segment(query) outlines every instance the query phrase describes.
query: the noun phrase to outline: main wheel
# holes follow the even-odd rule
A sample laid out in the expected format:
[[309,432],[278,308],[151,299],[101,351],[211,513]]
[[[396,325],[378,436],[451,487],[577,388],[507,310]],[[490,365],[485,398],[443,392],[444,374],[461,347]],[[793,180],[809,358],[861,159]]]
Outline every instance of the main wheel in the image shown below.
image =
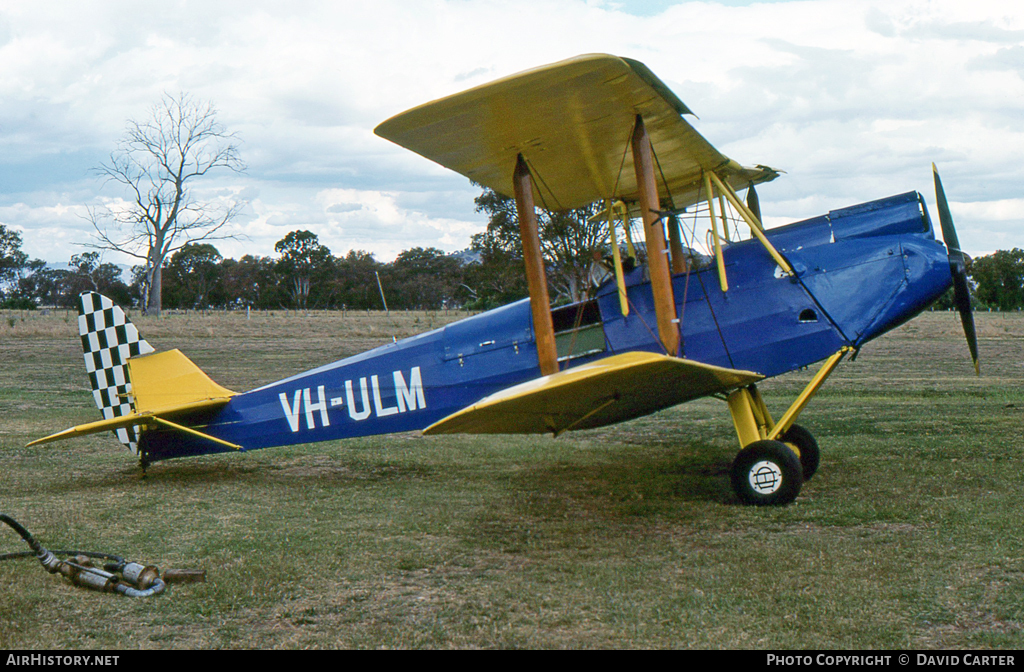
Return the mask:
[[803,481],[810,480],[817,470],[820,462],[820,451],[816,440],[810,432],[802,426],[794,424],[778,439],[784,443],[793,444],[799,453],[799,459],[802,467]]
[[803,480],[800,460],[791,448],[782,442],[770,440],[762,440],[750,444],[741,450],[734,461],[731,471],[731,481],[734,492],[745,504],[762,506],[769,505],[784,505],[793,501],[799,493]]

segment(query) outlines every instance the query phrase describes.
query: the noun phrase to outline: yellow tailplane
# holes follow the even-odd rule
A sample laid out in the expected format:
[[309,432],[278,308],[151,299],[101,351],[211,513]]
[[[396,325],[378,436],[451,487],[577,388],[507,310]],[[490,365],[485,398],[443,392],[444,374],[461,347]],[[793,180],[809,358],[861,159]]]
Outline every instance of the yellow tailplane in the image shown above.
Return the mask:
[[241,447],[205,434],[196,430],[169,422],[167,418],[206,408],[214,408],[226,404],[236,393],[215,383],[178,349],[133,357],[126,362],[128,377],[131,383],[131,399],[134,410],[129,414],[73,427],[63,431],[31,442],[29,446],[121,428],[161,426],[196,435],[236,449]]
[[178,349],[131,358],[127,363],[136,413],[167,414],[204,406],[211,402],[220,403],[237,394],[217,384]]

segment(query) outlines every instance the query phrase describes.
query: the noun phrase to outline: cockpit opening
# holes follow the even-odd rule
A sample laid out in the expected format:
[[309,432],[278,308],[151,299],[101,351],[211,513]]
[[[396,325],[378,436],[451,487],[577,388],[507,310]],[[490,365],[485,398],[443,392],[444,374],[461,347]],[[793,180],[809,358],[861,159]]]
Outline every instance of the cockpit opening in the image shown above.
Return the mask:
[[596,299],[553,309],[551,313],[555,336],[558,361],[562,362],[605,351],[606,342],[600,310]]

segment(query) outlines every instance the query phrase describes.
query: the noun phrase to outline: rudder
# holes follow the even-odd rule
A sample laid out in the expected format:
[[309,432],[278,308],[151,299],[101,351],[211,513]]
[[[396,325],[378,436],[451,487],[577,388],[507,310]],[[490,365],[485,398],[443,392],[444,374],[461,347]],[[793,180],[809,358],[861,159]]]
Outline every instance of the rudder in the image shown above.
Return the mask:
[[[121,308],[108,298],[90,290],[79,295],[79,329],[83,347],[85,364],[96,404],[106,420],[132,413],[133,409],[130,393],[131,385],[127,374],[126,363],[130,357],[155,351],[141,335]],[[118,440],[134,453],[138,451],[138,434],[135,427],[113,430]]]

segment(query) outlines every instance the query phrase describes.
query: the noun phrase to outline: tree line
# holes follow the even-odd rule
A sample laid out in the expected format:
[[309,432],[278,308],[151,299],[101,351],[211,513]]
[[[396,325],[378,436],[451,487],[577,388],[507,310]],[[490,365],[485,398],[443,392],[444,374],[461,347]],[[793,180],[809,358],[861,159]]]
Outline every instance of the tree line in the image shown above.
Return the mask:
[[[378,262],[371,252],[352,250],[338,257],[309,230],[292,231],[275,244],[275,256],[244,255],[239,259],[225,258],[211,242],[189,242],[164,259],[159,275],[143,264],[132,268],[130,281],[123,278],[120,266],[103,262],[99,252],[92,251],[72,256],[68,268],[51,268],[44,260],[29,260],[21,248],[21,234],[0,224],[0,306],[29,309],[39,306],[73,307],[79,293],[89,290],[101,292],[121,305],[143,307],[150,293],[153,277],[159,278],[163,307],[175,309],[384,309],[440,309],[447,308],[490,309],[527,296],[518,226],[511,200],[486,189],[476,201],[478,211],[488,214],[488,230],[474,236],[468,249],[451,255],[436,248],[415,247],[401,252],[393,262]],[[540,216],[540,233],[553,297],[558,304],[584,299],[592,251],[603,243],[604,224],[590,222],[594,207]]]
[[[309,231],[293,231],[277,244],[277,257],[246,255],[238,259],[224,258],[212,243],[189,243],[165,260],[162,269],[163,308],[180,309],[250,308],[257,309],[383,309],[382,290],[389,309],[437,309],[470,303],[464,284],[479,270],[467,266],[460,258],[433,248],[414,248],[404,251],[391,263],[378,262],[370,252],[352,251],[343,256],[335,256]],[[146,267],[140,265],[131,268],[131,279],[124,278],[121,266],[101,262],[98,251],[73,256],[67,268],[53,268],[41,260],[28,260],[20,250],[20,235],[0,225],[0,232],[7,244],[0,254],[0,305],[9,308],[33,309],[38,306],[73,307],[79,293],[89,290],[101,292],[123,306],[141,306],[147,289]]]
[[[466,308],[483,311],[528,296],[513,206],[504,198],[487,189],[476,201],[478,209],[490,216],[487,230],[473,237],[469,248],[451,255],[435,248],[415,247],[401,252],[393,262],[378,262],[370,252],[353,250],[336,257],[310,230],[291,231],[275,245],[276,256],[243,255],[240,259],[224,258],[212,243],[188,243],[163,262],[161,277],[165,309],[348,309],[353,310]],[[147,288],[147,268],[135,266],[128,281],[117,264],[103,262],[100,253],[93,251],[71,256],[68,268],[53,268],[41,259],[27,259],[19,232],[0,224],[0,307],[30,309],[40,306],[72,307],[81,291],[99,291],[124,306],[142,306]],[[604,244],[602,226],[591,222],[591,209],[543,215],[539,225],[554,302],[567,303],[586,298],[591,252]],[[967,270],[976,309],[1024,310],[1024,250],[1016,248],[970,259]],[[937,308],[951,308],[953,300],[947,296],[937,301]]]

